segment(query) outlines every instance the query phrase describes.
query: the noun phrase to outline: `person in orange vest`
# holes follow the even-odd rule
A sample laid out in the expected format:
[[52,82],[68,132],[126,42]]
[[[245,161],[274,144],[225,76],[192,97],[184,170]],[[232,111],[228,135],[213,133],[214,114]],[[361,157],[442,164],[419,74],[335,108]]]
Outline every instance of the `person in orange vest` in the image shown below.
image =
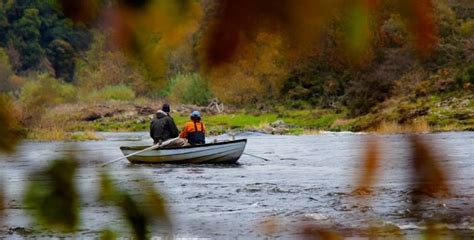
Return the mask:
[[179,136],[181,138],[185,138],[187,139],[189,144],[193,145],[200,144],[205,144],[205,127],[204,123],[201,122],[201,115],[199,111],[193,111],[190,117],[191,121],[187,122],[184,127]]

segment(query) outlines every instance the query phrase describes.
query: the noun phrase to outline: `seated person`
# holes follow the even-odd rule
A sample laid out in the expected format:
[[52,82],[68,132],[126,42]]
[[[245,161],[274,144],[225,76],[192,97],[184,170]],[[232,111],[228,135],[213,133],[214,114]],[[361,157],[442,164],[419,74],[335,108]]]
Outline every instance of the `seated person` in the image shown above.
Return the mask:
[[[156,117],[152,121],[150,127],[150,135],[153,139],[155,145],[156,144],[173,138],[177,138],[179,134],[179,132],[175,124],[173,118],[169,115],[170,109],[169,104],[164,104],[161,110],[157,110]],[[166,145],[166,147],[172,147],[183,146],[187,144],[185,139],[179,138]]]
[[187,139],[189,144],[193,145],[200,144],[205,144],[205,126],[201,121],[201,115],[199,111],[193,111],[190,117],[191,121],[187,122],[179,136],[181,137],[179,138],[185,138]]

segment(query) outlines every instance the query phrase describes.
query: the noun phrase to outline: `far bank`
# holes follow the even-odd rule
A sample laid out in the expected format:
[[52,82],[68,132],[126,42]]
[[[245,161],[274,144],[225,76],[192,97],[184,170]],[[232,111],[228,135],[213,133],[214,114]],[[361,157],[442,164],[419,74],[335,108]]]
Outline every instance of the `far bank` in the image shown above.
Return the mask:
[[[188,105],[172,105],[171,115],[180,129],[187,120],[192,110],[200,110],[203,114],[203,120],[207,126],[209,135],[247,131],[252,131],[270,134],[316,134],[320,131],[341,131],[391,133],[417,132],[462,131],[474,131],[474,95],[462,93],[451,93],[443,95],[431,96],[418,99],[414,102],[403,99],[393,99],[381,105],[371,112],[365,115],[357,117],[351,117],[346,109],[326,109],[306,107],[299,109],[292,108],[282,105],[270,106],[264,109],[248,109],[228,108],[224,111],[220,112],[202,106]],[[26,138],[34,140],[92,140],[98,138],[94,132],[123,132],[148,131],[150,122],[161,105],[158,101],[142,101],[111,101],[93,104],[64,104],[49,109],[30,125],[23,125],[22,131]]]

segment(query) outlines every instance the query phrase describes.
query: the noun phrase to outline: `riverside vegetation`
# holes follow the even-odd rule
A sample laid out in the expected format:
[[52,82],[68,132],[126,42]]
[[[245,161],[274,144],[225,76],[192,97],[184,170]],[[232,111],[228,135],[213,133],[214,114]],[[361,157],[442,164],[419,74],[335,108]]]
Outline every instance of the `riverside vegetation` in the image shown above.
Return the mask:
[[[180,109],[173,116],[179,126],[187,119],[190,104],[204,106],[215,96],[226,104],[227,110],[223,113],[206,112],[205,119],[212,135],[232,131],[260,131],[279,134],[301,134],[322,131],[373,131],[384,132],[474,130],[474,30],[473,7],[469,3],[438,0],[429,2],[428,16],[412,16],[390,2],[368,7],[357,3],[333,12],[320,27],[320,40],[300,45],[307,53],[296,53],[284,47],[292,42],[264,26],[247,31],[256,31],[254,41],[244,40],[232,50],[239,53],[235,59],[211,59],[207,52],[224,43],[219,42],[209,45],[214,31],[224,31],[217,22],[216,29],[207,29],[213,10],[212,4],[191,3],[176,23],[173,16],[163,15],[170,23],[180,25],[178,30],[162,26],[151,30],[152,35],[137,35],[141,49],[128,49],[128,45],[117,45],[117,37],[111,25],[94,25],[91,19],[76,18],[61,10],[61,5],[53,1],[3,1],[0,5],[1,38],[0,43],[0,91],[13,107],[11,111],[19,124],[14,128],[26,138],[41,140],[76,140],[99,139],[94,131],[146,131],[152,114],[164,102],[171,102],[173,107]],[[424,29],[418,29],[410,23],[412,17],[429,19]],[[113,0],[99,7],[106,10],[116,6]],[[146,23],[134,23],[136,27],[151,27]],[[354,17],[358,21],[348,21],[347,15]],[[145,56],[143,50],[153,53]],[[300,35],[308,39],[314,36]],[[160,37],[152,34],[165,33]],[[304,24],[295,20],[295,25]]]

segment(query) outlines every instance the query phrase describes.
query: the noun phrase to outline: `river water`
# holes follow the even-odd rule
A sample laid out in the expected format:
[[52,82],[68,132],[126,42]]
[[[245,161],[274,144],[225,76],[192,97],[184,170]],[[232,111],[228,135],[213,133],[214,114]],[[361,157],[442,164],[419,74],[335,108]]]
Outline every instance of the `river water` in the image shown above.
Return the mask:
[[[117,184],[132,188],[138,174],[151,180],[166,197],[173,222],[173,233],[176,238],[209,238],[218,239],[241,238],[266,238],[270,237],[287,239],[300,238],[303,226],[314,225],[335,230],[347,237],[364,237],[366,233],[360,229],[376,227],[398,231],[408,236],[415,236],[423,232],[426,223],[420,218],[410,217],[409,194],[410,188],[409,135],[378,135],[347,133],[322,133],[318,135],[298,136],[283,136],[252,133],[242,133],[235,137],[249,139],[245,152],[271,159],[267,162],[247,155],[242,155],[238,165],[223,166],[205,165],[134,165],[125,160],[111,165],[107,168]],[[98,165],[121,156],[119,145],[150,145],[151,141],[145,133],[101,133],[106,140],[85,142],[23,142],[15,154],[0,156],[0,178],[4,183],[6,198],[6,215],[0,225],[0,238],[21,238],[31,234],[47,238],[55,233],[30,233],[30,229],[37,228],[27,216],[21,199],[24,188],[32,179],[29,173],[48,163],[54,158],[74,153],[81,165],[76,178],[81,195],[81,226],[73,238],[96,237],[101,229],[108,228],[118,231],[121,235],[127,235],[131,232],[115,209],[98,203]],[[474,133],[470,132],[426,134],[422,136],[439,154],[443,168],[447,169],[454,196],[442,199],[428,198],[422,217],[432,219],[442,219],[446,227],[468,238],[474,237]],[[359,199],[351,194],[360,173],[361,160],[367,141],[370,137],[380,139],[383,158],[372,198]],[[223,140],[229,137],[224,135],[216,137]]]

